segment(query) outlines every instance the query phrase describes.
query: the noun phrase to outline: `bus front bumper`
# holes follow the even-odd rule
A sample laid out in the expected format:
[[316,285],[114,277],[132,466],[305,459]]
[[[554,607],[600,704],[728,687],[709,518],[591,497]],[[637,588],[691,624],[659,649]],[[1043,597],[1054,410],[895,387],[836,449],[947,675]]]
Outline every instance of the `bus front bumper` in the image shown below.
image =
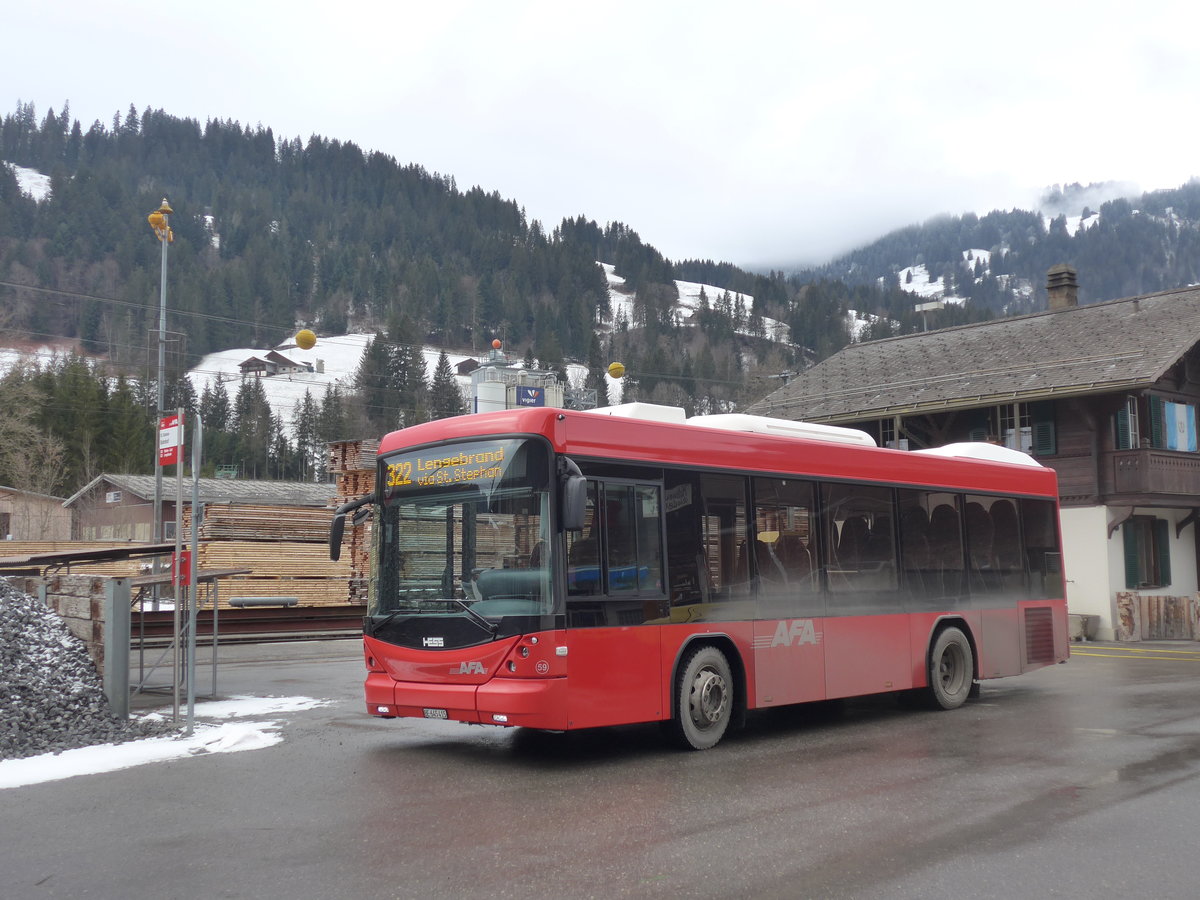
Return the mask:
[[570,725],[567,714],[567,678],[525,679],[496,677],[482,684],[435,684],[397,681],[387,674],[370,672],[364,682],[367,713],[385,718],[404,717],[448,720],[471,723],[516,726],[547,730],[566,730]]

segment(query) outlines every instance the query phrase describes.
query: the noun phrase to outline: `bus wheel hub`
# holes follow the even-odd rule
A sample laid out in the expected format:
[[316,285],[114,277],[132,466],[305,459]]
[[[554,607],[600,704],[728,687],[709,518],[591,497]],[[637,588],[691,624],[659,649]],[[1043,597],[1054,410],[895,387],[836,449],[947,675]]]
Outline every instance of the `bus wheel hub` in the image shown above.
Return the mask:
[[719,721],[723,714],[726,701],[726,683],[715,671],[703,670],[695,679],[691,696],[692,718],[698,725],[707,726]]

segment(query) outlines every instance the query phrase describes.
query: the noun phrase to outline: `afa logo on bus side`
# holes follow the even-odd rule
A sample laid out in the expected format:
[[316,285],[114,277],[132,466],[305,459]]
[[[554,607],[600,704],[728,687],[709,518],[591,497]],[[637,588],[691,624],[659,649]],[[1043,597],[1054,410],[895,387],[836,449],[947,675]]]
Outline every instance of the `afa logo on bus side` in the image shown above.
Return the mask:
[[809,619],[782,620],[777,624],[774,634],[769,638],[762,636],[755,638],[753,642],[755,649],[770,649],[780,646],[790,647],[808,644],[818,645],[824,633],[816,631],[813,620]]

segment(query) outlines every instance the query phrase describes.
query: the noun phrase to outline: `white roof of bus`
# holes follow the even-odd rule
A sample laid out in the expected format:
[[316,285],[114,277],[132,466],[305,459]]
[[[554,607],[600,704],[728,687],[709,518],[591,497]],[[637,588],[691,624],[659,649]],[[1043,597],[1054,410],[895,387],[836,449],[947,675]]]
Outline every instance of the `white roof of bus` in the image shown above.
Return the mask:
[[1027,453],[1010,448],[985,442],[959,442],[945,445],[941,447],[912,451],[924,455],[946,457],[964,458],[1006,463],[1031,467],[1046,468]]

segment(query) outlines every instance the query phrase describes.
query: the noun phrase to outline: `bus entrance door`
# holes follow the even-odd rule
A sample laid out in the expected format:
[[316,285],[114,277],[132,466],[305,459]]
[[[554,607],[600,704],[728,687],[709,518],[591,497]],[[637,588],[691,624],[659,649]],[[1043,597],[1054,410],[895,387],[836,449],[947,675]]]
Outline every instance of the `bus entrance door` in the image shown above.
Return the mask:
[[825,673],[822,619],[805,618],[801,619],[763,620],[754,623],[755,708],[825,699]]

